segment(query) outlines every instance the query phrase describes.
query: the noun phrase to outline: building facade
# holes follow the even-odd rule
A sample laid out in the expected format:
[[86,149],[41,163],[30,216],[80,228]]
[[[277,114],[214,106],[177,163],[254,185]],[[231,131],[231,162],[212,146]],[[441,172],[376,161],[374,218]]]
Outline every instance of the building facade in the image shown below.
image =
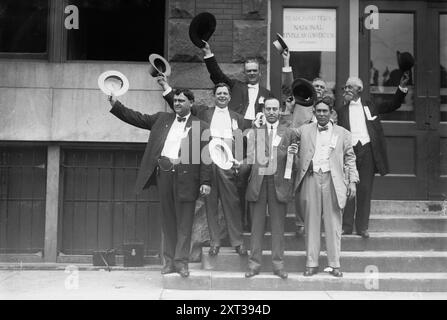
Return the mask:
[[190,21],[196,14],[206,11],[215,15],[218,25],[209,43],[225,73],[242,78],[242,63],[248,57],[257,57],[262,63],[263,83],[280,97],[281,57],[272,45],[277,33],[283,34],[292,50],[291,62],[295,76],[310,79],[321,77],[326,79],[340,104],[342,87],[349,76],[359,76],[365,82],[364,96],[376,100],[389,99],[396,89],[399,77],[396,52],[411,52],[416,60],[405,104],[398,110],[383,117],[391,172],[388,176],[375,178],[374,199],[413,200],[444,200],[447,195],[447,3],[443,1],[283,0],[125,0],[102,1],[88,0],[6,0],[0,6],[0,261],[82,261],[82,257],[99,249],[120,248],[124,242],[144,242],[146,256],[156,259],[162,243],[157,189],[152,187],[137,197],[133,191],[136,174],[149,133],[124,124],[109,113],[110,106],[97,84],[98,75],[107,70],[118,70],[128,77],[131,89],[119,100],[139,111],[149,113],[168,110],[156,81],[148,74],[148,57],[151,52],[161,54],[169,60],[173,71],[170,81],[172,86],[192,88],[199,102],[211,103],[211,83],[200,52],[189,40],[188,29]]

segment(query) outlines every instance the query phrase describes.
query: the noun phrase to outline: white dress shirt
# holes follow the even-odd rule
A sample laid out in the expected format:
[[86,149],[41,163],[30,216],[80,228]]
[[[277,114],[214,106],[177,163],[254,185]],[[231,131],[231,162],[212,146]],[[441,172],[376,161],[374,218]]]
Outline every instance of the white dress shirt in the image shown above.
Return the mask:
[[319,131],[318,129],[319,125],[317,123],[317,130],[315,152],[312,160],[313,162],[313,171],[318,172],[320,169],[323,173],[330,171],[329,159],[330,153],[330,146],[333,129],[333,126],[330,120],[327,125],[328,129],[324,131]]
[[259,93],[259,83],[254,85],[248,84],[247,83],[248,89],[248,94],[249,102],[244,118],[248,120],[253,120],[256,118],[255,107],[256,99]]
[[270,132],[273,130],[272,140],[273,142],[275,138],[277,133],[277,129],[279,124],[279,121],[276,121],[276,122],[272,124],[267,122],[268,135],[270,136]]
[[229,139],[232,139],[232,126],[231,119],[228,107],[224,108],[220,108],[216,106],[211,122],[210,127],[211,137],[217,137]]
[[359,140],[363,146],[370,141],[370,137],[367,130],[366,121],[362,103],[360,98],[356,101],[351,101],[349,107],[349,114],[350,124],[352,139],[352,145],[355,146]]
[[181,146],[181,142],[183,138],[187,135],[188,131],[185,131],[185,127],[188,120],[191,114],[190,112],[187,116],[185,116],[186,120],[182,122],[178,121],[177,115],[170,129],[166,139],[162,150],[161,155],[172,159],[179,159],[179,151]]

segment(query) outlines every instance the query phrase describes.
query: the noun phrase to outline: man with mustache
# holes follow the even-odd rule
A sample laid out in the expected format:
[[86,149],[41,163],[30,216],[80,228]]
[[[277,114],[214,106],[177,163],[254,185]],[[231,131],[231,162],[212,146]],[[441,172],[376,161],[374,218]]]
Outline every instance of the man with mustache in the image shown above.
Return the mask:
[[343,234],[352,234],[354,225],[355,224],[356,233],[364,238],[369,238],[369,234],[368,230],[371,202],[371,198],[374,176],[376,172],[382,175],[389,173],[385,139],[380,119],[381,114],[389,113],[398,109],[403,102],[408,91],[407,84],[409,80],[409,74],[405,71],[400,80],[400,84],[392,99],[376,105],[371,101],[362,101],[360,95],[363,90],[363,81],[357,77],[350,77],[347,81],[345,86],[343,95],[345,102],[342,108],[338,109],[338,124],[348,130],[352,133],[352,143],[356,156],[356,163],[360,178],[360,182],[358,186],[356,201],[349,201],[346,207],[343,218]]

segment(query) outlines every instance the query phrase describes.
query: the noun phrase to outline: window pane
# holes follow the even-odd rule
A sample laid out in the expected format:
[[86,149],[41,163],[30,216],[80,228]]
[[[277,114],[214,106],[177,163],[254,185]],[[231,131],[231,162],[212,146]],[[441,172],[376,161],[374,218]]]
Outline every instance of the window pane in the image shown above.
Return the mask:
[[284,39],[290,48],[291,54],[290,64],[294,72],[294,78],[298,77],[307,79],[311,81],[316,78],[319,77],[326,81],[329,89],[333,90],[335,85],[336,73],[336,9],[309,9],[289,8],[284,10]]
[[441,87],[440,93],[441,99],[441,121],[446,122],[447,120],[447,14],[441,14],[440,17],[440,65],[441,77],[440,81]]
[[[380,28],[377,30],[371,30],[371,40],[370,85],[370,94],[375,103],[379,103],[385,100],[391,99],[399,84],[402,73],[399,69],[397,58],[397,52],[409,52],[414,56],[414,18],[413,14],[394,13],[380,13]],[[411,71],[408,85],[409,89],[405,102],[398,110],[390,114],[383,115],[383,119],[388,120],[401,120],[414,121],[413,94],[413,71]]]
[[79,8],[79,29],[68,29],[68,60],[103,60],[126,61],[147,61],[149,54],[154,53],[163,54],[164,40],[165,1],[145,0],[115,0],[111,1],[95,0],[76,0],[71,2]]
[[48,0],[2,0],[0,3],[0,52],[15,53],[45,53],[47,49],[47,20],[49,11],[48,8]]

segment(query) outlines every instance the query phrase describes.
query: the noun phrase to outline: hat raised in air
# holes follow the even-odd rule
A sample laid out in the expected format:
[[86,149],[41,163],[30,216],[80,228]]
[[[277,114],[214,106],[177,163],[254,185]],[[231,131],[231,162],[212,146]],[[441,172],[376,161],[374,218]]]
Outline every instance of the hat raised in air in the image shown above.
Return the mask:
[[191,22],[189,28],[189,36],[194,45],[200,48],[204,47],[202,40],[208,41],[211,36],[214,32],[216,28],[216,20],[214,15],[210,13],[206,12],[202,12],[195,16]]
[[102,92],[104,92],[107,96],[112,94],[116,96],[120,96],[124,94],[128,91],[129,87],[129,82],[126,76],[120,72],[113,70],[103,72],[98,78],[98,85]]

